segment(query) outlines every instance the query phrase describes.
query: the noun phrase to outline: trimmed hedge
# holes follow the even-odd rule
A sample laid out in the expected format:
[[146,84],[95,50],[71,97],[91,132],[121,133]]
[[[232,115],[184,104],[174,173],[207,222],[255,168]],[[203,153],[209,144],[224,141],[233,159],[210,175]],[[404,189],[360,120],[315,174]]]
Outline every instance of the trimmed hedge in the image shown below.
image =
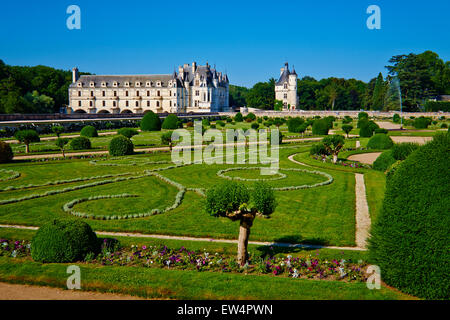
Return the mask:
[[299,127],[305,122],[303,118],[297,117],[293,117],[295,118],[292,118],[287,121],[288,131],[292,133],[296,133],[299,132]]
[[325,118],[321,119],[319,119],[314,121],[312,125],[312,131],[313,135],[328,135],[329,127],[329,120],[328,120]]
[[145,114],[140,123],[140,127],[142,131],[160,131],[161,129],[161,121],[158,115],[153,112],[154,111],[149,111],[149,112]]
[[380,154],[380,155],[375,161],[373,164],[373,169],[380,171],[386,171],[392,164],[396,162],[396,161],[392,154],[392,150],[388,150]]
[[450,102],[448,101],[427,101],[425,104],[425,110],[428,112],[438,112],[436,111],[450,112]]
[[180,121],[178,117],[174,114],[169,114],[164,120],[161,127],[163,129],[175,129],[179,128],[179,123]]
[[136,129],[132,128],[120,128],[117,132],[117,134],[122,135],[130,139],[134,136],[139,134],[139,133]]
[[80,133],[80,136],[89,137],[89,138],[94,137],[98,137],[98,133],[95,127],[89,125],[84,127],[83,127]]
[[428,128],[428,127],[432,122],[433,121],[429,118],[427,118],[422,116],[418,118],[415,118],[414,121],[413,126],[417,129],[424,129]]
[[13,154],[11,146],[9,144],[2,141],[0,141],[0,163],[5,163],[10,162],[13,158]]
[[234,120],[236,122],[241,122],[243,121],[243,117],[241,113],[239,112],[235,115]]
[[71,140],[70,145],[71,149],[74,150],[80,150],[91,149],[91,142],[87,137],[81,136],[79,137],[77,137]]
[[372,137],[373,134],[375,130],[379,128],[379,126],[373,121],[362,120],[358,122],[360,130],[359,136],[362,137]]
[[450,299],[450,281],[448,281],[448,264],[450,260],[449,240],[450,228],[450,202],[448,197],[449,185],[448,177],[450,173],[450,134],[437,134],[433,140],[420,148],[412,154],[396,168],[395,172],[388,180],[382,210],[372,229],[369,249],[370,261],[380,267],[382,279],[389,285],[393,286],[406,293],[428,299]]
[[128,138],[124,136],[120,135],[115,137],[110,141],[108,149],[109,149],[109,154],[112,156],[120,156],[129,155],[133,154],[134,150],[133,149],[134,147],[132,141]]
[[98,253],[100,246],[98,239],[95,233],[88,224],[80,220],[68,219],[55,219],[39,228],[32,240],[31,249],[31,255],[33,260],[46,263],[65,263],[85,260],[84,259],[88,253]]
[[391,149],[394,144],[392,140],[388,135],[382,133],[378,133],[369,139],[367,146],[370,149]]
[[405,160],[411,153],[419,148],[419,145],[414,143],[401,143],[399,144],[394,144],[393,148],[392,149],[392,154],[395,160]]

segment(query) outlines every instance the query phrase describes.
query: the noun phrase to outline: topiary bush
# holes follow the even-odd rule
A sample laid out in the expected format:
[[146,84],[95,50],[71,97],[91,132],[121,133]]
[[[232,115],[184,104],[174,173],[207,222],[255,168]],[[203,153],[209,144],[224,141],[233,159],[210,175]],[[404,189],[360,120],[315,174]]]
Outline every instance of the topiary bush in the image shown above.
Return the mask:
[[11,146],[9,144],[2,141],[0,141],[0,163],[5,163],[10,162],[13,158],[13,154]]
[[414,121],[413,126],[417,129],[424,129],[428,128],[428,127],[432,122],[433,121],[429,118],[427,118],[422,116],[418,118],[415,118]]
[[133,149],[134,147],[132,141],[128,138],[124,136],[120,135],[115,137],[110,141],[108,149],[109,149],[109,154],[112,156],[120,156],[129,155],[133,154],[134,150]]
[[179,126],[178,122],[180,121],[178,117],[174,114],[169,114],[164,120],[162,124],[162,129],[177,129]]
[[392,150],[389,150],[382,153],[378,157],[372,165],[373,169],[380,171],[386,171],[392,164],[396,162],[392,154]]
[[243,117],[241,113],[239,112],[235,115],[234,120],[236,122],[241,122],[243,121]]
[[89,138],[94,137],[98,137],[98,133],[95,127],[94,127],[90,125],[83,127],[80,133],[80,136],[89,137]]
[[401,118],[400,118],[399,114],[394,114],[393,117],[393,122],[395,123],[399,123],[401,122]]
[[160,131],[161,129],[161,121],[158,115],[151,111],[149,111],[149,112],[145,114],[140,123],[140,127],[142,131]]
[[130,139],[134,136],[139,134],[139,133],[136,129],[132,128],[128,128],[124,127],[125,128],[121,128],[116,132],[120,135],[122,135]]
[[328,135],[329,127],[329,122],[327,119],[323,118],[324,119],[319,119],[314,121],[312,125],[312,134],[315,135]]
[[450,281],[448,281],[448,264],[450,260],[449,240],[450,228],[450,215],[449,186],[448,177],[450,173],[450,134],[437,134],[432,141],[421,147],[404,160],[396,169],[394,174],[387,181],[385,196],[381,212],[373,226],[369,249],[370,261],[380,267],[382,279],[388,284],[397,288],[406,293],[428,299],[450,299]]
[[33,238],[31,246],[31,255],[33,260],[46,263],[66,263],[84,260],[87,254],[91,253],[95,254],[99,252],[100,245],[96,235],[88,224],[80,220],[72,219],[56,219],[41,226]]
[[91,149],[91,141],[87,138],[83,136],[82,136],[74,138],[70,142],[70,146],[72,150],[82,150]]
[[310,151],[310,155],[330,155],[329,151],[327,149],[323,143],[321,142],[314,144],[311,147]]
[[387,135],[382,133],[377,133],[379,134],[375,134],[373,137],[372,136],[368,142],[367,147],[370,149],[383,149],[381,150],[387,149],[391,149],[394,144],[391,138]]
[[402,143],[398,144],[394,144],[394,145],[392,149],[392,156],[393,156],[395,160],[405,160],[411,153],[419,148],[419,145],[414,143]]
[[297,117],[293,117],[295,118],[292,118],[287,121],[288,131],[293,133],[297,133],[300,126],[305,122],[303,118]]
[[375,130],[379,128],[379,127],[376,123],[372,121],[363,120],[359,122],[360,133],[359,134],[360,137],[372,137],[373,134]]
[[374,133],[377,134],[388,134],[388,130],[383,128],[378,128],[374,130]]
[[259,127],[260,126],[259,123],[255,122],[254,121],[251,125],[251,128],[255,130],[257,130]]

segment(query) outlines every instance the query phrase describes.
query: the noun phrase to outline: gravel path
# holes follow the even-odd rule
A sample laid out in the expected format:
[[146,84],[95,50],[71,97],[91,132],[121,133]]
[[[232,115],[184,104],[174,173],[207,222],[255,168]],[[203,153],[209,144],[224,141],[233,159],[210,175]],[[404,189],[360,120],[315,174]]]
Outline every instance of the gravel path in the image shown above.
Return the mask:
[[[55,140],[58,138],[55,136],[51,136],[49,137],[41,137],[40,140],[43,141]],[[116,132],[101,132],[97,134],[100,136],[114,135],[118,133]],[[61,135],[61,138],[75,138],[80,136],[79,134],[76,134],[72,135]],[[11,144],[18,144],[19,142],[18,140],[14,139],[12,140],[5,140],[4,142]]]
[[416,143],[422,145],[432,140],[434,138],[432,137],[424,137],[406,136],[391,136],[391,140],[392,139],[394,143],[403,143],[407,142]]
[[12,284],[0,282],[0,300],[142,300],[142,298],[128,295],[92,292],[77,290],[65,290],[58,288],[17,284]]
[[378,124],[380,128],[387,129],[387,130],[394,129],[400,129],[401,127],[401,125],[386,121],[376,121],[376,124]]
[[381,153],[382,152],[375,152],[371,153],[365,153],[352,155],[347,158],[349,160],[353,161],[357,161],[361,163],[368,164],[373,164],[377,158],[378,158]]
[[356,232],[355,239],[357,247],[362,248],[366,248],[368,239],[371,222],[368,205],[366,197],[366,193],[364,179],[364,175],[359,173],[355,173],[355,178],[356,182],[355,186],[356,202]]

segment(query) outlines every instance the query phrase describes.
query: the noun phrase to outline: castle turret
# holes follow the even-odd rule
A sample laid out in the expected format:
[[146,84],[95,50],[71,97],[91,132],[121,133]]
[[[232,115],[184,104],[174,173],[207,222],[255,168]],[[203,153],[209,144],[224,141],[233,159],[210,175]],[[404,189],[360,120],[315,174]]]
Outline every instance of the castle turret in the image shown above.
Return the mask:
[[79,77],[79,71],[77,67],[74,67],[72,70],[72,82],[74,83],[78,81]]

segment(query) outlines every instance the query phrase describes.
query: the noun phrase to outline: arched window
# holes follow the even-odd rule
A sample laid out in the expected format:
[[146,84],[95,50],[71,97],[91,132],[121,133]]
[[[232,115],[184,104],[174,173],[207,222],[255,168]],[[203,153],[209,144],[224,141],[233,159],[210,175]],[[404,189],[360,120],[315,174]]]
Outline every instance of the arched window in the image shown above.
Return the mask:
[[284,89],[288,89],[288,86],[286,82],[284,85]]

